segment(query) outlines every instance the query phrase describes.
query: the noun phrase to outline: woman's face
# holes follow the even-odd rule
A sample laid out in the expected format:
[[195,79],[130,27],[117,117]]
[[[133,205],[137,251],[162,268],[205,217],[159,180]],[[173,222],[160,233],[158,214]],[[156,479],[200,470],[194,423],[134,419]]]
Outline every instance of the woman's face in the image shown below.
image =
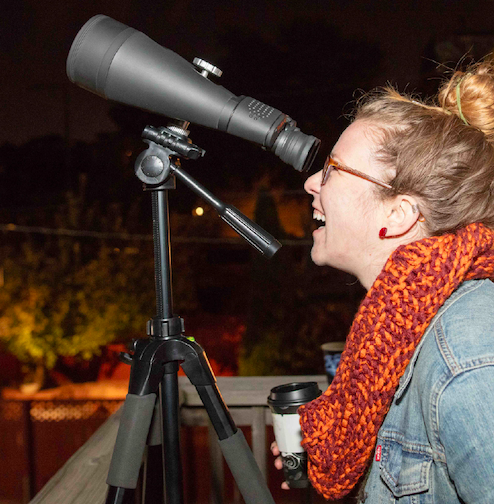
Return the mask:
[[[372,265],[374,254],[380,245],[379,231],[384,221],[382,217],[384,209],[376,195],[376,188],[373,183],[347,172],[334,170],[325,184],[321,186],[322,170],[309,177],[304,186],[305,190],[314,197],[313,204],[315,218],[320,220],[321,226],[313,232],[313,247],[311,253],[313,261],[318,265],[328,265],[352,273],[362,280],[361,274]],[[377,147],[369,124],[362,121],[355,121],[343,132],[332,151],[331,157],[341,164],[382,180],[383,174],[371,156]]]

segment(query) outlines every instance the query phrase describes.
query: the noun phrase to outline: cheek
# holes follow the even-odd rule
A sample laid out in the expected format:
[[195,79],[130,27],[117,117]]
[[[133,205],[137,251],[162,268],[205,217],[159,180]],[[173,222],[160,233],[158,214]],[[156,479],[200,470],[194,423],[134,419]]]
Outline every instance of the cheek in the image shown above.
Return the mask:
[[328,232],[333,232],[338,234],[338,239],[342,245],[365,241],[368,232],[372,224],[374,217],[373,209],[375,206],[373,200],[370,200],[369,190],[361,191],[359,187],[353,186],[350,191],[346,190],[336,190],[329,195],[325,200],[326,223],[328,226]]
[[321,203],[326,216],[326,223],[328,220],[334,225],[344,225],[353,221],[354,217],[359,215],[362,210],[362,195],[356,191],[344,186],[340,188],[336,183],[334,186],[327,189],[324,185],[321,191]]

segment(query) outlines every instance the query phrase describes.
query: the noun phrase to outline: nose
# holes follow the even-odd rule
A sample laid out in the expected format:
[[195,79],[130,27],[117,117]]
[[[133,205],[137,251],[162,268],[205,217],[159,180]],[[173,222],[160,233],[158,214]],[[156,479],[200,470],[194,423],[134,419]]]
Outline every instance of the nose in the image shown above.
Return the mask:
[[305,181],[304,186],[304,190],[309,194],[314,195],[319,194],[321,185],[322,171],[323,170],[320,170],[312,175]]

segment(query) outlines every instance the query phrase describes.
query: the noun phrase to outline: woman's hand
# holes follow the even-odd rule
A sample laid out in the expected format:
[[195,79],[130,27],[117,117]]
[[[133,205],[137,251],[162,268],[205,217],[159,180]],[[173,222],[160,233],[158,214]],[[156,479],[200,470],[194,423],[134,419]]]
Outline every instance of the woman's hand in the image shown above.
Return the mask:
[[[277,457],[274,462],[274,466],[279,470],[282,470],[283,466],[280,451],[276,442],[275,440],[271,445],[271,450],[274,456]],[[290,489],[286,481],[285,481],[281,484],[281,488],[285,490],[289,490]]]

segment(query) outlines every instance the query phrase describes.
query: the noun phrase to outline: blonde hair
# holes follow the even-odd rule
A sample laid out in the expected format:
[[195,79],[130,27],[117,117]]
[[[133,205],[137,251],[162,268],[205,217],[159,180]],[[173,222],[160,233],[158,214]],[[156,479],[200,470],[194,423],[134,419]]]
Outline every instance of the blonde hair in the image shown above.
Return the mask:
[[444,83],[436,97],[425,102],[413,96],[398,93],[395,89],[389,87],[370,93],[357,103],[354,120],[368,121],[377,138],[376,159],[394,176],[389,182],[393,189],[377,188],[383,198],[399,194],[411,194],[420,201],[420,209],[430,236],[454,231],[473,222],[481,222],[494,229],[494,68],[492,63],[484,62],[471,67],[467,72],[456,71],[449,81]]

